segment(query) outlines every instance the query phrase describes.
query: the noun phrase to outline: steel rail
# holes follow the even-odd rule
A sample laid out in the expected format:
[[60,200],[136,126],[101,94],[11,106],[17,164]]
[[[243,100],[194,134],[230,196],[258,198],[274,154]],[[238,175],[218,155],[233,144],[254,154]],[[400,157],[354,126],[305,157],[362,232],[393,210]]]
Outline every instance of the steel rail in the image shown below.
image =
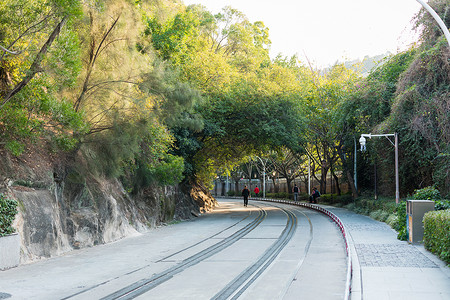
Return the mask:
[[[235,226],[250,217],[251,213],[250,211],[250,213],[240,220],[220,231],[200,241],[181,250],[171,254],[157,261],[156,262],[156,263],[164,261],[173,256],[199,245],[200,244],[214,237]],[[94,285],[89,287],[69,296],[63,298],[60,300],[66,300],[85,293],[95,289],[103,285],[107,284],[113,280],[117,280],[119,278],[123,276],[123,275],[122,275]],[[149,267],[151,265],[146,265],[139,268],[133,270],[124,274],[125,275],[129,275],[137,272]],[[259,217],[258,215],[257,218]]]
[[195,254],[176,265],[160,273],[156,274],[149,278],[143,279],[102,298],[102,300],[121,299],[132,299],[139,296],[152,289],[164,282],[170,279],[175,275],[181,272],[187,268],[197,264],[217,253],[230,246],[256,228],[267,216],[267,212],[263,209],[259,208],[259,216],[253,221],[230,236],[219,242],[207,248],[200,253]]
[[271,264],[282,250],[292,238],[297,228],[297,218],[295,214],[290,211],[283,208],[279,208],[287,215],[287,219],[285,227],[283,231],[278,238],[260,257],[257,261],[242,272],[213,297],[211,299],[215,300],[232,299],[237,299]]
[[318,205],[307,203],[295,202],[288,200],[281,199],[259,198],[251,198],[251,200],[271,202],[280,203],[291,205],[300,206],[315,210],[320,212],[328,216],[339,228],[342,234],[344,240],[346,252],[347,260],[347,268],[345,290],[344,299],[349,300],[351,292],[351,284],[353,272],[352,257],[352,244],[349,238],[348,239],[348,234],[344,224],[342,222],[334,213],[323,208]]

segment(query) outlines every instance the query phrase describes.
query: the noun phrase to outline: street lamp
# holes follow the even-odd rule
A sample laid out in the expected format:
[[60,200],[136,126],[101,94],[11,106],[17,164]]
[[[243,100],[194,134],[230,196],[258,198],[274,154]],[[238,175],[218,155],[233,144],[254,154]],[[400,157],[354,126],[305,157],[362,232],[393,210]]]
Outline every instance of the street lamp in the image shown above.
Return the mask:
[[421,0],[415,0],[418,2],[429,12],[439,25],[443,32],[445,36],[450,48],[450,33],[448,29],[443,21],[439,16],[428,4]]
[[[366,149],[366,136],[367,138],[378,137],[386,137],[393,146],[394,146],[395,150],[395,170],[396,192],[396,204],[398,204],[400,199],[399,194],[399,184],[398,163],[398,133],[393,133],[395,134],[361,134],[361,136],[359,140],[361,147],[361,151],[365,151]],[[394,143],[389,137],[393,136],[394,138]]]

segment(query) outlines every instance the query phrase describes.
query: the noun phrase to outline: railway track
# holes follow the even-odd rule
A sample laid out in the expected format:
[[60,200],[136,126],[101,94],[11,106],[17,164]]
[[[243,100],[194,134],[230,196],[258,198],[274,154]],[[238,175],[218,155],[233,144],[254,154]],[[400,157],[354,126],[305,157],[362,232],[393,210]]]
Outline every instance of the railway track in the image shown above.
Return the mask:
[[141,295],[173,277],[175,275],[194,265],[195,265],[230,246],[249,233],[261,223],[267,217],[267,212],[263,209],[259,208],[259,214],[254,220],[244,227],[228,237],[200,252],[184,260],[180,263],[166,270],[147,279],[144,279],[107,296],[102,298],[102,300],[123,299],[133,299],[138,296]]
[[237,299],[267,268],[272,263],[276,257],[291,239],[296,230],[297,222],[297,217],[291,210],[281,209],[286,213],[287,219],[286,225],[283,231],[279,237],[264,253],[256,262],[245,270],[211,299],[220,300],[231,298],[232,299]]
[[[174,282],[185,282],[190,274],[201,264],[204,272],[215,274],[213,269],[205,269],[205,263],[213,267],[215,262],[223,263],[230,260],[229,254],[256,240],[264,241],[259,252],[240,265],[231,259],[230,264],[236,265],[236,269],[230,272],[224,271],[224,276],[211,275],[222,278],[226,277],[225,281],[221,280],[211,291],[206,292],[199,298],[212,299],[233,299],[244,298],[255,293],[255,289],[270,278],[276,262],[287,245],[295,237],[304,241],[292,259],[292,264],[284,275],[283,280],[278,281],[272,291],[278,294],[278,298],[282,299],[296,280],[304,260],[308,254],[313,236],[313,225],[308,215],[308,211],[295,206],[290,207],[282,203],[271,203],[253,202],[252,207],[245,216],[241,216],[244,211],[236,204],[239,208],[236,215],[226,209],[227,214],[239,219],[205,238],[199,240],[190,245],[163,257],[124,273],[116,275],[105,281],[86,287],[82,290],[60,299],[80,299],[93,298],[106,300],[119,299],[143,299],[152,298],[163,299],[174,298],[174,290],[165,296],[169,286],[173,287],[178,285]],[[299,217],[303,220],[302,226],[298,226]],[[153,274],[148,274],[156,269],[161,270]],[[266,231],[269,237],[264,237]],[[299,228],[303,229],[297,234]],[[239,246],[233,246],[238,242]]]

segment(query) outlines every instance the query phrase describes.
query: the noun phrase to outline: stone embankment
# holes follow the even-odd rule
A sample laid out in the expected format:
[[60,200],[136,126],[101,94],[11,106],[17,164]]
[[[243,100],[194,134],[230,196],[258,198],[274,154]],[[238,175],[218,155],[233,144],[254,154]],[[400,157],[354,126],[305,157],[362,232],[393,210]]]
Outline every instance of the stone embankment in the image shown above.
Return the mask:
[[46,154],[36,153],[17,158],[3,152],[0,161],[0,192],[19,201],[19,210],[14,226],[19,234],[21,242],[20,260],[21,264],[66,253],[73,250],[116,241],[124,237],[138,234],[172,221],[192,218],[212,208],[215,200],[205,191],[200,188],[188,188],[180,186],[155,186],[141,191],[136,195],[131,195],[125,191],[119,180],[102,178],[91,174],[78,174],[73,167],[74,161]]

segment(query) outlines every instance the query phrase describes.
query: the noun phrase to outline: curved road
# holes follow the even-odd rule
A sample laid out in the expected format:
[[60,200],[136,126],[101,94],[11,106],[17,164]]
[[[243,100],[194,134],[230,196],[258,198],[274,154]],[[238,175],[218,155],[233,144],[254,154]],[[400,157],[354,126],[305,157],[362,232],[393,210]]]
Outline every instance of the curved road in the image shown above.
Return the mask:
[[138,236],[124,239],[115,243],[73,252],[65,256],[23,266],[0,273],[0,299],[12,295],[7,299],[343,299],[344,295],[347,268],[344,241],[336,225],[327,217],[313,210],[275,203],[252,201],[244,208],[241,200],[231,199],[220,199],[218,208],[196,220],[159,228]]

